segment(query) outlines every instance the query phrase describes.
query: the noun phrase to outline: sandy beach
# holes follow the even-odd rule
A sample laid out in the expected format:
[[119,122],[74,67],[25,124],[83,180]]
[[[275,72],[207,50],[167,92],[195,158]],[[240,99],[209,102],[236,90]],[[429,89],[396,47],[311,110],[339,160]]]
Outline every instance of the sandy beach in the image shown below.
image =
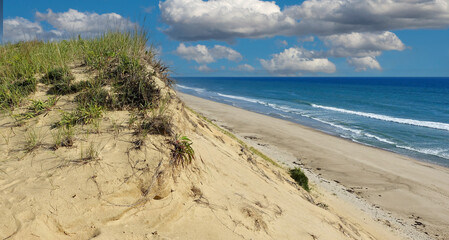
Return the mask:
[[230,131],[247,140],[264,151],[268,155],[282,162],[289,167],[297,165],[307,168],[313,173],[335,183],[339,183],[345,187],[347,191],[366,200],[377,208],[384,209],[388,214],[397,217],[399,223],[412,226],[435,239],[449,239],[449,169],[422,162],[394,153],[356,143],[337,137],[294,123],[278,119],[189,95],[178,93],[186,104]]

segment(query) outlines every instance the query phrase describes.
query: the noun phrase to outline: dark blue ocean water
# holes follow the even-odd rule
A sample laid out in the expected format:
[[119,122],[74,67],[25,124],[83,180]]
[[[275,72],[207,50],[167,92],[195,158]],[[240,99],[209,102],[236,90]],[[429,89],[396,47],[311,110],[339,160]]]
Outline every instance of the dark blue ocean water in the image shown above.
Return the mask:
[[176,77],[177,89],[182,92],[256,112],[299,123],[310,127],[357,142],[410,156],[420,160],[432,162],[445,166],[449,166],[449,78],[288,78],[271,77],[267,78],[247,78],[243,77],[227,78],[186,78]]

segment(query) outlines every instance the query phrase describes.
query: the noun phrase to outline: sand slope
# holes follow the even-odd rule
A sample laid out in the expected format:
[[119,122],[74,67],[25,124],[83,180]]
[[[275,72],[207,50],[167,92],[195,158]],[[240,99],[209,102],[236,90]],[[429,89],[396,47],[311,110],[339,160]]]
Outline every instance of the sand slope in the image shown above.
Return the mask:
[[184,94],[180,94],[183,100],[206,116],[217,120],[217,123],[231,129],[242,137],[247,137],[249,142],[254,138],[253,144],[260,147],[266,152],[280,159],[288,166],[295,166],[295,164],[301,164],[328,180],[340,183],[347,187],[347,191],[353,192],[374,204],[390,212],[396,219],[397,226],[413,227],[433,238],[440,239],[449,239],[449,169],[417,161],[404,156],[359,144],[340,138],[328,135],[318,131],[290,122],[247,111],[223,104],[214,102]]
[[[186,168],[170,166],[171,156],[169,138],[157,135],[149,135],[142,144],[136,144],[136,137],[128,122],[131,113],[126,111],[108,112],[102,119],[99,126],[87,125],[77,127],[73,146],[52,149],[52,138],[56,130],[50,126],[60,118],[60,109],[73,109],[72,96],[62,97],[52,111],[18,125],[11,116],[3,115],[0,120],[0,129],[2,136],[0,143],[0,239],[404,239],[399,234],[356,208],[317,188],[310,194],[298,187],[283,169],[272,165],[243,147],[236,141],[186,108],[173,91],[158,83],[169,98],[166,114],[172,116],[175,131],[192,139],[196,155],[195,161]],[[33,131],[38,133],[40,145],[31,151],[25,148],[27,136]],[[45,99],[45,86],[39,84],[39,90],[32,98]],[[89,148],[93,148],[99,156],[88,160],[84,157]]]

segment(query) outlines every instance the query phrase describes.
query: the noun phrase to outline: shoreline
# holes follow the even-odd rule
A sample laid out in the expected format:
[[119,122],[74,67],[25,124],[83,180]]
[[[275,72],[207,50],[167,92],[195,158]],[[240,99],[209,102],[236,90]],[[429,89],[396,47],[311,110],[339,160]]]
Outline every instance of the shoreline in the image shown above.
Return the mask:
[[422,161],[390,151],[359,143],[292,122],[257,113],[190,95],[178,92],[181,99],[194,109],[246,140],[286,166],[291,167],[298,165],[309,170],[317,176],[344,186],[349,193],[353,193],[377,207],[393,214],[409,225],[414,227],[422,232],[427,232],[429,236],[438,239],[445,239],[449,237],[449,188],[449,169],[443,166]]

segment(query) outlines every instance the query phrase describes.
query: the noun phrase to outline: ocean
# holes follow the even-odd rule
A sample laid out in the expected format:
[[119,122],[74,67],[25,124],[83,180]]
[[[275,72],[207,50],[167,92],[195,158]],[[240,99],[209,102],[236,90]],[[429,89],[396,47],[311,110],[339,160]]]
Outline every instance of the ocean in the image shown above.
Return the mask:
[[355,142],[383,149],[405,155],[421,160],[449,167],[449,78],[392,78],[384,77],[380,78],[332,77],[299,77],[295,78],[277,77],[175,77],[177,90],[185,93],[259,113],[305,125],[327,133],[345,138]]

